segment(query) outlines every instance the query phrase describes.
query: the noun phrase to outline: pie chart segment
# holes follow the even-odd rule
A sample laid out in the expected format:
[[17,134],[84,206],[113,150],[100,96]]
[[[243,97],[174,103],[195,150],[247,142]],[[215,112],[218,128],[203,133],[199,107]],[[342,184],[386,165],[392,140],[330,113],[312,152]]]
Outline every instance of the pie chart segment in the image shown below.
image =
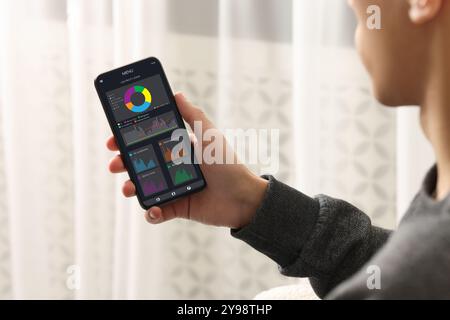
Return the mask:
[[[131,111],[137,113],[146,111],[151,105],[152,97],[150,91],[146,88],[142,86],[133,86],[128,89],[125,93],[124,98],[124,102],[127,108]],[[134,105],[134,104],[131,100],[131,99],[134,94],[142,94],[144,98],[144,102],[140,105]]]

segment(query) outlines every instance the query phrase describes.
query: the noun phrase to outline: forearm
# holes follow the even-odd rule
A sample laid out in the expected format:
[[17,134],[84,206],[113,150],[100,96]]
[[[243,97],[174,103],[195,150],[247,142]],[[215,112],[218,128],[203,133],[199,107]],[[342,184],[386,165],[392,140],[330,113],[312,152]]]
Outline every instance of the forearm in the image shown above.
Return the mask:
[[281,272],[285,275],[299,277],[309,277],[314,288],[319,296],[323,297],[334,287],[357,271],[386,241],[390,232],[372,226],[369,217],[356,208],[343,201],[324,196],[320,196],[315,199],[311,198],[292,188],[279,182],[272,177],[268,177],[269,185],[261,205],[249,224],[240,230],[232,230],[233,236],[246,242],[257,250],[265,254],[279,264]]

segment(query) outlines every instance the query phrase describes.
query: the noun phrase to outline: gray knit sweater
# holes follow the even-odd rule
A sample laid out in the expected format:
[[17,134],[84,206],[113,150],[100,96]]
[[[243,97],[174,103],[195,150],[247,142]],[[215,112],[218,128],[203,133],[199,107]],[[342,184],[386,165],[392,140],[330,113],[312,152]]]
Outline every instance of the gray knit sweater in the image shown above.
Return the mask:
[[231,231],[233,236],[244,241],[276,262],[282,274],[294,277],[308,277],[318,297],[329,299],[450,299],[450,196],[440,202],[434,201],[431,196],[435,189],[438,169],[434,168],[427,175],[422,188],[413,201],[397,231],[393,232],[373,226],[368,216],[347,202],[321,195],[313,199],[271,177],[264,177],[270,181],[263,202],[249,225],[241,229]]

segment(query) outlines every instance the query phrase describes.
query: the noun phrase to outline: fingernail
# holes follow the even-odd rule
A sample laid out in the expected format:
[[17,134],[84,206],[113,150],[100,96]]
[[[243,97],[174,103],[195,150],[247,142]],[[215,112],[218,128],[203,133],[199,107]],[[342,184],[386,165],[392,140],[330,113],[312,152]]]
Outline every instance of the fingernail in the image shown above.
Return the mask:
[[148,212],[151,219],[154,220],[156,219],[156,217],[152,211],[153,210],[149,210],[149,212]]

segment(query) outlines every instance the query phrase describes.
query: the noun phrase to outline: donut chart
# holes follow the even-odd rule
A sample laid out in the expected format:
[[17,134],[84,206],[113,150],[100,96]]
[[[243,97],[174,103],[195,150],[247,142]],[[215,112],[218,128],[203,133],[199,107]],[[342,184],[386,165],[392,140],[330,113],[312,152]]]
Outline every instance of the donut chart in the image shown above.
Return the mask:
[[[126,106],[130,111],[138,113],[139,112],[143,112],[147,110],[149,108],[151,104],[152,98],[151,94],[148,89],[142,86],[133,86],[126,91],[124,97],[124,102]],[[136,93],[141,93],[144,97],[144,102],[140,105],[134,105],[132,101],[131,100],[132,95]]]

